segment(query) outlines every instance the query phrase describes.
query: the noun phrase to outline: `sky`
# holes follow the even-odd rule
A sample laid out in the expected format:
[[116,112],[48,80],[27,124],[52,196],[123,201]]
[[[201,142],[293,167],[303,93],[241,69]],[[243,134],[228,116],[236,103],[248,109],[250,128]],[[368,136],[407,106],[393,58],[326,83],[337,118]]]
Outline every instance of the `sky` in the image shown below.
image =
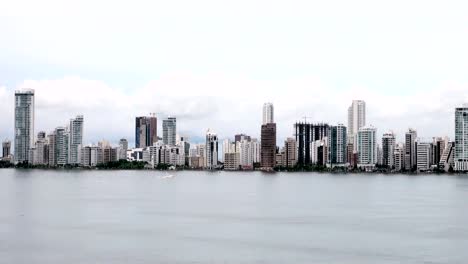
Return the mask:
[[392,129],[400,141],[409,127],[417,129],[419,137],[427,139],[437,136],[454,136],[454,108],[468,102],[468,1],[400,1],[370,1],[366,0],[344,1],[205,0],[193,1],[62,1],[54,0],[32,1],[18,0],[12,1],[0,0],[0,139],[13,138],[14,89],[31,88],[36,89],[36,131],[51,131],[56,127],[66,125],[72,117],[83,113],[85,120],[84,142],[93,143],[105,139],[115,143],[122,137],[134,142],[134,117],[156,113],[160,120],[170,115],[178,118],[178,133],[201,142],[208,128],[217,132],[220,138],[231,138],[239,132],[259,137],[263,102],[274,102],[279,142],[293,135],[293,123],[306,119],[311,122],[347,123],[347,109],[353,99],[365,100],[367,104],[367,124],[377,127],[379,135]]

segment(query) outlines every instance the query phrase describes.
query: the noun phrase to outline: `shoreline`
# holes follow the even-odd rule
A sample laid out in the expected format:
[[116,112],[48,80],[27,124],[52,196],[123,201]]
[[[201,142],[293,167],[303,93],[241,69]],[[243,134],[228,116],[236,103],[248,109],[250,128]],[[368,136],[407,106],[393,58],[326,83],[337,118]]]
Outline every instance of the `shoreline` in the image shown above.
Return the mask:
[[0,168],[0,173],[2,169],[21,170],[30,170],[59,171],[153,171],[157,172],[168,171],[173,171],[177,172],[184,171],[197,171],[218,172],[237,173],[241,172],[244,173],[261,172],[266,174],[287,173],[307,173],[330,174],[366,174],[373,175],[371,174],[390,175],[445,175],[449,176],[454,175],[468,175],[468,172],[399,172],[369,171],[341,171],[307,170],[290,170],[292,171],[284,170],[274,171],[250,170],[215,170],[193,169],[173,169],[175,170],[167,169],[149,169],[145,168],[141,169],[128,168],[130,169],[114,168],[86,168],[82,167],[70,168],[59,167],[39,168],[24,168],[11,167],[7,168]]

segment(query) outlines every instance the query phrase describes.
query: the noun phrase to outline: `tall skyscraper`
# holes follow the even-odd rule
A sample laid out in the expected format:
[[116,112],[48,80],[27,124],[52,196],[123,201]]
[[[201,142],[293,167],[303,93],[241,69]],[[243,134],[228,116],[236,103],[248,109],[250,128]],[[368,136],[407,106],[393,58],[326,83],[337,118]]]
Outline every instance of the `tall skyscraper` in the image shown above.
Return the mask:
[[34,107],[35,109],[34,90],[32,89],[24,89],[15,91],[15,148],[14,146],[15,154],[15,158],[16,162],[27,162],[29,159],[29,154],[30,148],[34,147],[34,114],[35,116]]
[[69,151],[68,164],[77,165],[81,164],[81,151],[83,143],[83,127],[84,119],[82,115],[78,115],[75,119],[71,119],[70,122],[69,131],[70,135],[69,142]]
[[328,146],[329,148],[329,161],[332,166],[334,165],[345,164],[347,161],[347,128],[343,124],[339,124],[336,126],[331,126],[330,129],[329,138],[328,136],[329,142]]
[[157,142],[157,119],[154,113],[149,116],[137,117],[136,116],[135,139],[135,148],[144,148],[152,145]]
[[395,166],[394,153],[396,145],[396,141],[394,133],[390,131],[390,132],[385,133],[382,138],[382,165],[387,166],[385,167],[391,168]]
[[295,133],[298,151],[297,159],[297,163],[301,165],[309,165],[313,163],[311,154],[313,151],[311,148],[312,144],[316,141],[322,140],[328,136],[330,132],[330,125],[323,123],[314,124],[306,123],[295,123]]
[[457,171],[468,171],[468,104],[466,104],[461,107],[457,107],[455,110],[455,144],[454,148],[455,148],[454,158],[455,168],[453,168]]
[[48,149],[49,153],[48,158],[48,162],[49,166],[53,167],[57,165],[56,160],[56,135],[54,130],[51,134],[50,132],[48,136]]
[[357,143],[357,134],[360,128],[365,126],[366,124],[366,103],[362,100],[353,100],[351,105],[348,109],[348,141],[353,144],[354,148],[354,152],[356,152],[358,148]]
[[163,120],[163,144],[173,146],[177,145],[176,144],[176,118],[174,117],[168,117],[167,119]]
[[274,107],[272,103],[265,103],[263,106],[263,122],[264,126],[265,124],[274,123]]
[[7,140],[6,140],[2,142],[2,158],[8,158],[11,154],[11,142]]
[[59,127],[55,129],[55,160],[56,164],[62,166],[66,164],[67,164],[68,160],[69,148],[69,142],[70,134],[68,130],[64,127]]
[[218,139],[217,134],[213,132],[209,129],[206,134],[206,140],[205,161],[205,168],[211,170],[216,168],[218,161]]
[[261,159],[260,163],[261,168],[265,170],[269,170],[273,169],[276,163],[276,123],[268,123],[261,126]]
[[411,171],[415,169],[416,169],[416,157],[417,159],[416,150],[416,145],[417,131],[411,128],[406,132],[405,137],[405,168],[407,171]]
[[377,161],[377,146],[376,135],[377,129],[371,126],[366,126],[359,129],[357,138],[358,144],[358,167],[372,167],[376,165]]

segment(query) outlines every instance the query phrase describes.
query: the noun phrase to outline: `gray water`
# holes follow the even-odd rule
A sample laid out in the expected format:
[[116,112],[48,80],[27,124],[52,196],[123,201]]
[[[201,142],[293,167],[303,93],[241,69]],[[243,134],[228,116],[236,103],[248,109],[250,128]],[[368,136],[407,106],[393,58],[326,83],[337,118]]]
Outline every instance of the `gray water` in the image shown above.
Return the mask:
[[[0,173],[0,263],[234,263],[360,263],[468,263],[468,176],[433,175],[417,176],[396,175],[289,173],[265,174],[258,172],[170,172],[138,171],[64,171],[12,170],[2,169]],[[172,173],[174,178],[162,178]]]

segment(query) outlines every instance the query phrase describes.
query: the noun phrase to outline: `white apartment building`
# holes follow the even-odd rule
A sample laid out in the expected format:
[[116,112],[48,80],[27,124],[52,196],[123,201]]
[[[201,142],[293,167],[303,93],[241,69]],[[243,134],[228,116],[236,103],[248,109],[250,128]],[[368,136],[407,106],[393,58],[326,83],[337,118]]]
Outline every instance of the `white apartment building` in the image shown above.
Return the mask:
[[358,140],[358,167],[374,167],[377,162],[377,146],[376,137],[377,129],[372,126],[366,126],[359,129],[357,138]]
[[455,143],[454,150],[455,148],[454,155],[455,171],[468,171],[468,103],[462,106],[464,107],[459,107],[455,109]]

